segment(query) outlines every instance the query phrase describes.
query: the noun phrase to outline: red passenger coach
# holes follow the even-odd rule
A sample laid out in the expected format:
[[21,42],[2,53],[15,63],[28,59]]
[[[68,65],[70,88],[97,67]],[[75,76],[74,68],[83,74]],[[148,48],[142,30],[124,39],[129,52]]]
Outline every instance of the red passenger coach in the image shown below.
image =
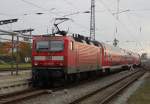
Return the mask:
[[140,55],[136,53],[134,53],[130,51],[128,51],[118,47],[114,47],[104,43],[99,43],[101,44],[102,52],[102,66],[101,64],[103,72],[110,72],[111,70],[115,70],[123,68],[124,69],[128,69],[132,66],[139,66],[140,64]]
[[79,77],[93,75],[93,73],[98,73],[102,71],[104,72],[108,72],[115,69],[127,67],[133,65],[139,65],[140,61],[139,62],[140,58],[138,54],[130,52],[127,51],[117,47],[113,47],[104,43],[101,43],[97,41],[92,41],[88,38],[80,35],[66,36],[41,35],[38,35],[33,37],[32,51],[32,77],[33,85],[43,86],[44,85],[50,85],[54,82],[56,81],[75,80],[79,78]]

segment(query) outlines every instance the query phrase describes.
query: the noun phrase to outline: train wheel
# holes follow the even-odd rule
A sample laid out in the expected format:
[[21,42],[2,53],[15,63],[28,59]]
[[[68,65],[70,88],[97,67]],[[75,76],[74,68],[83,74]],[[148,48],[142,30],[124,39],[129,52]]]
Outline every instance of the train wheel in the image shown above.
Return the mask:
[[110,74],[110,69],[109,68],[104,70],[107,70],[105,72],[106,74]]
[[81,78],[80,73],[77,73],[75,76],[75,82],[79,82],[80,80],[80,76]]
[[80,73],[78,73],[77,76],[77,81],[79,81],[81,77]]
[[37,81],[33,81],[32,79],[32,86],[33,88],[37,88],[38,86],[38,82]]
[[39,81],[38,77],[32,76],[32,80],[31,78],[32,83],[32,87],[37,88],[35,87],[39,87],[38,84],[39,86]]
[[75,78],[74,74],[70,74],[69,76],[68,74],[68,77],[66,81],[67,83],[71,83],[76,81],[75,80],[74,76]]

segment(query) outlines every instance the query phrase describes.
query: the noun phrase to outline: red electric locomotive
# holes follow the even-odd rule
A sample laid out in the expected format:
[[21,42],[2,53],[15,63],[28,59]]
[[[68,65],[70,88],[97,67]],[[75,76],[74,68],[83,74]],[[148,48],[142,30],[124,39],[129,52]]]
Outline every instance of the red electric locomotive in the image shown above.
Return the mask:
[[103,71],[104,72],[108,72],[115,69],[127,67],[132,65],[136,65],[140,64],[140,60],[139,55],[135,53],[129,52],[120,48],[114,47],[111,46],[104,43],[101,43],[97,41],[90,41],[90,39],[86,37],[80,35],[66,36],[41,35],[40,35],[41,36],[38,35],[33,37],[32,54],[32,76],[33,84],[36,85],[49,85],[54,81],[60,80],[76,79],[83,75],[86,76],[91,75],[91,73],[95,73]]
[[79,73],[90,72],[101,69],[101,62],[100,49],[99,44],[95,45],[88,39],[84,40],[82,36],[79,35],[74,37],[68,36],[48,36],[42,35],[40,36],[35,36],[33,37],[32,56],[32,76],[33,82],[34,84],[43,83],[48,84],[54,80],[57,80],[57,78],[65,79],[69,77],[70,79],[70,77],[74,79],[75,77],[79,76]]

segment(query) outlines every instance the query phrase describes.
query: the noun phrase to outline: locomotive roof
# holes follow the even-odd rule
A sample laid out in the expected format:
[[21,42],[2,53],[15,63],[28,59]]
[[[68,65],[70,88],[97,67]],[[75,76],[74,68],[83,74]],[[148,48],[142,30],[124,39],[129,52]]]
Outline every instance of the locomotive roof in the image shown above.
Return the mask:
[[72,36],[67,35],[69,36],[63,36],[57,35],[59,36],[49,35],[37,35],[33,36],[33,40],[34,39],[38,40],[43,38],[46,37],[53,37],[57,39],[59,39],[63,37],[72,37],[75,41],[88,44],[90,45],[94,45],[95,46],[104,48],[109,50],[113,50],[117,52],[119,52],[130,55],[140,55],[137,53],[135,53],[131,51],[123,49],[119,47],[115,47],[111,45],[107,44],[103,42],[101,42],[94,40],[90,40],[90,38],[88,37],[86,37],[82,35],[76,34],[72,34]]
[[98,47],[102,45],[99,44],[101,43],[95,40],[92,40],[88,37],[82,36],[84,35],[76,34],[72,34],[73,39],[76,41],[89,44],[90,45],[94,45]]

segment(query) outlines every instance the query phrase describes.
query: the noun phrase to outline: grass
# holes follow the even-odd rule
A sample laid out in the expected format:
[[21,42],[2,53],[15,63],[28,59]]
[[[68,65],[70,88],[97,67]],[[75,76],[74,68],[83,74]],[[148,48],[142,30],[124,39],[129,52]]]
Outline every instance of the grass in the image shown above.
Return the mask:
[[[31,67],[31,63],[21,63],[20,65],[19,63],[19,68],[24,68]],[[7,68],[11,68],[11,64],[0,64],[0,70],[6,69]],[[13,67],[14,68],[16,68],[16,64],[14,62]]]
[[150,76],[146,78],[146,80],[134,94],[132,95],[131,96],[128,100],[127,104],[150,104]]

